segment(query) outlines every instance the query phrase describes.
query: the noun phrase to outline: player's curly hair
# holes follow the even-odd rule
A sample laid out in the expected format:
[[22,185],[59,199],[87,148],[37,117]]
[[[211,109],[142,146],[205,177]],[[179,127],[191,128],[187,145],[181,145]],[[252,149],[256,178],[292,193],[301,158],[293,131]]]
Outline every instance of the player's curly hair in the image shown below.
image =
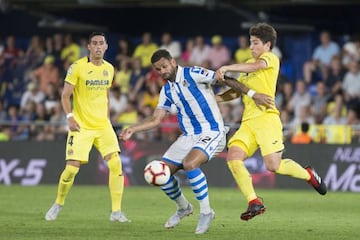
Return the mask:
[[275,46],[277,38],[277,33],[275,29],[270,25],[266,23],[258,23],[250,28],[249,32],[250,36],[254,36],[258,38],[265,44],[266,42],[270,42],[271,44],[270,49],[271,49]]

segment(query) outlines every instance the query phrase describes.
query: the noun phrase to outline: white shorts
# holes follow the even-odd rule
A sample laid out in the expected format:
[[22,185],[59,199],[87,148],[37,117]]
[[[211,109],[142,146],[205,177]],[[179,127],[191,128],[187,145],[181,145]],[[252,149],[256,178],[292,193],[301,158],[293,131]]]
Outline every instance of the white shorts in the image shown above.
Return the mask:
[[162,159],[173,164],[178,166],[182,166],[182,163],[187,154],[193,149],[198,149],[204,152],[208,156],[208,161],[222,151],[226,145],[226,135],[225,131],[223,132],[213,131],[205,133],[196,135],[183,135],[179,136],[177,140],[173,143],[165,153]]

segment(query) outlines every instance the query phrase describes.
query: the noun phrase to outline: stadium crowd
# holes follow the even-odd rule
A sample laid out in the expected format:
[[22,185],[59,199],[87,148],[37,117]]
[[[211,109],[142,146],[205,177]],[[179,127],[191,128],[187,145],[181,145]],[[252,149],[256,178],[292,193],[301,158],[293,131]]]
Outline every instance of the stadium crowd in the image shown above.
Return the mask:
[[[71,34],[56,33],[51,36],[43,37],[36,35],[32,36],[26,48],[18,48],[16,36],[6,36],[0,44],[0,141],[30,140],[47,141],[66,138],[67,122],[61,106],[60,97],[67,68],[77,59],[87,55],[87,38],[76,38]],[[292,79],[281,70],[279,77],[275,102],[282,119],[286,141],[290,141],[298,134],[307,134],[299,130],[304,123],[311,125],[317,124],[324,125],[351,126],[351,142],[360,142],[360,37],[354,37],[342,44],[333,40],[330,32],[322,31],[319,35],[319,45],[314,48],[312,58],[303,64],[303,79]],[[139,43],[123,37],[117,39],[118,46],[108,46],[116,53],[114,59],[106,59],[115,65],[115,79],[111,89],[110,104],[111,121],[117,130],[138,122],[151,115],[157,104],[160,88],[165,82],[150,66],[150,56],[158,48],[166,48],[181,65],[198,65],[214,70],[225,64],[244,62],[251,57],[247,35],[239,35],[232,46],[227,46],[220,35],[215,35],[208,39],[201,35],[190,37],[182,42],[172,37],[171,33],[165,32],[161,35],[158,42],[154,41],[150,32],[144,32]],[[159,129],[137,134],[136,139],[147,141],[173,141],[179,133],[175,109],[163,121]],[[240,98],[227,103],[221,103],[220,107],[225,123],[235,130],[240,123],[243,107]],[[327,143],[327,139],[320,137],[309,142]],[[282,59],[282,50],[277,47],[273,51]],[[216,91],[224,90],[219,86]]]

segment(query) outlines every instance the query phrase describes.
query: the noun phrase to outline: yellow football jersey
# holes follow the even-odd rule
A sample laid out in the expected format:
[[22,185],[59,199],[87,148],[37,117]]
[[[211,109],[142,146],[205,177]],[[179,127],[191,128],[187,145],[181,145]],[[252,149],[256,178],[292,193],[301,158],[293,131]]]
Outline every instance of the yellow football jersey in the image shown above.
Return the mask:
[[[264,52],[259,58],[267,62],[267,68],[262,69],[254,72],[248,73],[241,73],[238,80],[244,84],[249,88],[254,90],[259,93],[267,94],[275,99],[275,95],[277,82],[279,71],[280,64],[279,59],[276,55],[271,52]],[[243,115],[242,121],[254,118],[262,115],[266,113],[275,113],[280,114],[276,107],[267,109],[260,110],[256,105],[253,99],[244,94],[243,93],[242,98],[245,108]],[[257,60],[252,58],[247,61],[247,63],[255,62]]]
[[108,116],[108,100],[107,93],[109,88],[111,87],[114,75],[114,68],[111,64],[104,60],[102,66],[97,66],[90,62],[89,57],[83,57],[72,64],[68,69],[65,81],[74,86],[73,101],[73,113],[76,120],[79,124],[81,128],[92,129],[101,129],[108,126],[110,123]]

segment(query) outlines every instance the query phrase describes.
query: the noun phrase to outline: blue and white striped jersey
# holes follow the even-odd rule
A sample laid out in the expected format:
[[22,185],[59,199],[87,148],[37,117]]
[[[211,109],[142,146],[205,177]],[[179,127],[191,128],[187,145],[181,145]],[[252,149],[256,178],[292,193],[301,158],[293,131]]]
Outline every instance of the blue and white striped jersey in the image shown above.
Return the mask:
[[185,135],[194,135],[203,133],[209,131],[224,131],[224,122],[214,95],[213,89],[211,85],[216,83],[215,76],[215,72],[201,67],[184,67],[178,66],[175,83],[168,81],[162,88],[160,92],[159,101],[157,108],[164,109],[170,111],[173,103],[176,107],[179,124],[181,129]]

